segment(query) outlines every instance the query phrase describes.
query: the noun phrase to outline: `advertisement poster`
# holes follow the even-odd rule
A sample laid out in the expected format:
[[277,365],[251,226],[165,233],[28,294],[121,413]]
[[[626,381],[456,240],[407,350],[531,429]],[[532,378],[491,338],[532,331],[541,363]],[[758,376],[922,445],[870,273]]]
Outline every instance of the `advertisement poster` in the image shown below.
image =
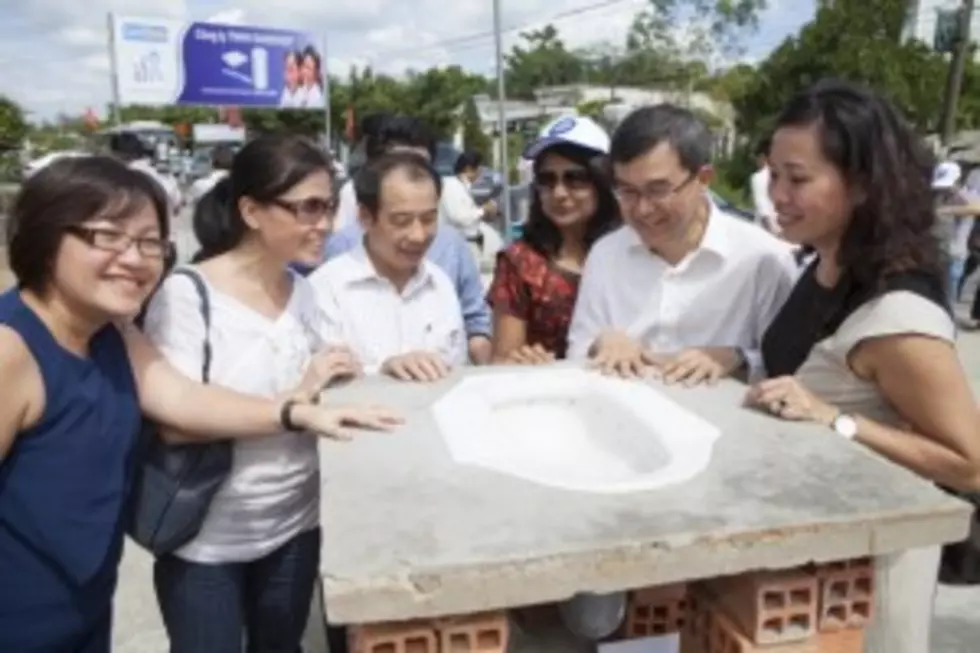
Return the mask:
[[301,31],[200,22],[186,23],[174,20],[113,16],[111,22],[112,37],[111,52],[119,100],[122,105],[165,105],[182,104],[324,110],[327,101],[324,83],[325,71],[321,47],[311,34]]

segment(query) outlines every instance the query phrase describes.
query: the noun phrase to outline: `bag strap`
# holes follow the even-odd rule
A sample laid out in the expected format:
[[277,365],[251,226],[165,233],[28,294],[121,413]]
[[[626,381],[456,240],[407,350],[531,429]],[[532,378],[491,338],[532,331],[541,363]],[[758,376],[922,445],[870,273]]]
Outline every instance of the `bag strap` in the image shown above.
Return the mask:
[[203,343],[203,354],[201,374],[201,379],[204,384],[209,384],[212,359],[211,328],[211,305],[206,283],[200,273],[189,267],[178,267],[172,271],[172,274],[186,276],[192,283],[200,300],[200,312],[205,328]]

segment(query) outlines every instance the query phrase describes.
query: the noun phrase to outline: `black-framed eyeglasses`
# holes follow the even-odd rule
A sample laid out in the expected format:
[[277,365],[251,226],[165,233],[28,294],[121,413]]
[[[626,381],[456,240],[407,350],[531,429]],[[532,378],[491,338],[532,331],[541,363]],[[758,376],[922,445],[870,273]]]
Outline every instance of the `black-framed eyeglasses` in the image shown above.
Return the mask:
[[587,169],[569,169],[560,172],[545,170],[537,172],[534,177],[534,184],[538,189],[552,191],[561,185],[570,190],[579,190],[593,186],[594,184],[592,176]]
[[271,203],[291,213],[300,222],[307,224],[315,224],[324,219],[329,219],[335,216],[339,203],[336,198],[309,197],[301,200],[274,199]]
[[135,246],[140,255],[149,259],[168,259],[174,255],[174,246],[169,240],[153,237],[141,237],[133,236],[121,230],[106,228],[87,227],[79,225],[66,227],[67,232],[83,240],[93,248],[118,254],[124,253],[131,247]]
[[634,205],[643,200],[653,203],[663,202],[684,189],[697,177],[697,173],[690,173],[683,181],[673,187],[666,184],[652,185],[642,189],[625,187],[617,183],[613,190],[616,196],[622,204]]

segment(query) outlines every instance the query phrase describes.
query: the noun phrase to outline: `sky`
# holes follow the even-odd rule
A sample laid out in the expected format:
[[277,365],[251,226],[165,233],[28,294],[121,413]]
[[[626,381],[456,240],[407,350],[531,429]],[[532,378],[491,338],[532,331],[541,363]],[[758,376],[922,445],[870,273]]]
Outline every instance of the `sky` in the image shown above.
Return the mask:
[[[401,0],[259,0],[33,0],[19,3],[9,0],[0,1],[0,95],[8,95],[25,107],[34,119],[47,119],[62,113],[77,115],[90,107],[102,116],[110,97],[107,15],[111,12],[132,17],[172,17],[190,20],[218,19],[223,22],[302,29],[322,35],[326,43],[329,73],[344,76],[352,65],[371,65],[377,70],[395,74],[436,65],[458,64],[478,74],[492,74],[494,67],[492,0],[417,0],[408,3]],[[510,30],[504,38],[505,49],[516,41],[520,30],[555,24],[569,48],[621,44],[632,17],[646,2],[640,0],[501,0],[503,27]],[[815,0],[768,0],[770,6],[761,16],[759,32],[748,39],[745,56],[749,61],[762,59],[787,36],[795,33],[815,15]]]

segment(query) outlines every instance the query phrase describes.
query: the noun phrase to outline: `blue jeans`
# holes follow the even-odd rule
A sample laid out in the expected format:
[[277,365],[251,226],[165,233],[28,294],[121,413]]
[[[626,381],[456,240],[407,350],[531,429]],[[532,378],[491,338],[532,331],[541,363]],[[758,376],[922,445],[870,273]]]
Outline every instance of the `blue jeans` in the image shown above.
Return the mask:
[[947,280],[950,305],[955,306],[959,298],[959,293],[960,283],[965,271],[966,262],[966,258],[954,258],[950,260],[948,268],[948,278]]
[[317,529],[300,534],[264,558],[245,563],[203,564],[187,561],[172,555],[161,556],[154,565],[154,581],[163,619],[169,636],[170,653],[301,653],[301,642],[309,614],[318,566],[321,532]]

